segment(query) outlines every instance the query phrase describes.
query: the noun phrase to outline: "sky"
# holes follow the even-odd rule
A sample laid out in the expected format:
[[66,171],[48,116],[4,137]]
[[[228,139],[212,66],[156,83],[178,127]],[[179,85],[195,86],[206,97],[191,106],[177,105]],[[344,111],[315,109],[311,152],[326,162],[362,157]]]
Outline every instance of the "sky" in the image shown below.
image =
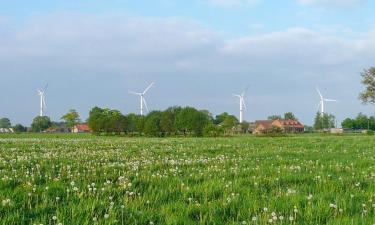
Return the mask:
[[374,114],[375,106],[361,104],[357,97],[362,90],[360,73],[365,69],[375,65],[375,2],[367,0],[186,0],[38,0],[31,1],[18,0],[0,0],[0,117],[9,117],[12,122],[30,125],[32,120],[39,112],[39,97],[36,90],[50,84],[46,92],[47,114],[56,122],[70,109],[77,109],[83,120],[87,118],[89,110],[95,106],[117,109],[125,113],[139,113],[139,99],[128,91],[141,91],[152,82],[156,83],[146,96],[150,110],[162,110],[174,105],[195,107],[208,110],[215,114],[226,112],[239,115],[239,101],[232,94],[241,93],[247,86],[245,120],[252,121],[291,111],[305,124],[311,125],[318,109],[319,97],[315,89],[317,85],[325,97],[340,100],[326,105],[326,111],[336,116],[339,122],[348,117],[354,117],[360,112]]

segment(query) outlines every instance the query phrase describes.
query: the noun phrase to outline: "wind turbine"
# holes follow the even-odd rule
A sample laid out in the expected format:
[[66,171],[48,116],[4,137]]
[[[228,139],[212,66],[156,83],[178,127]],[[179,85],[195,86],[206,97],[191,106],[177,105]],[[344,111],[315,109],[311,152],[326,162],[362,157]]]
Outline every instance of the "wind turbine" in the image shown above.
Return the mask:
[[240,94],[233,94],[233,96],[238,97],[240,101],[239,100],[240,106],[240,118],[239,122],[242,123],[244,118],[243,113],[244,115],[244,112],[247,108],[245,100],[245,94],[248,88],[246,88],[245,91],[244,91]]
[[319,93],[320,98],[320,101],[318,107],[319,109],[320,107],[320,111],[321,115],[324,115],[325,106],[325,102],[338,102],[338,100],[324,98],[318,87],[316,88],[318,95]]
[[137,92],[130,91],[129,93],[131,94],[140,96],[140,115],[143,116],[144,114],[144,105],[147,111],[149,111],[145,97],[145,95],[154,84],[154,82],[153,82],[142,92],[141,93]]
[[45,96],[45,91],[46,91],[48,87],[48,83],[43,89],[39,89],[37,90],[38,94],[40,97],[40,115],[41,117],[44,116],[44,111],[46,107]]

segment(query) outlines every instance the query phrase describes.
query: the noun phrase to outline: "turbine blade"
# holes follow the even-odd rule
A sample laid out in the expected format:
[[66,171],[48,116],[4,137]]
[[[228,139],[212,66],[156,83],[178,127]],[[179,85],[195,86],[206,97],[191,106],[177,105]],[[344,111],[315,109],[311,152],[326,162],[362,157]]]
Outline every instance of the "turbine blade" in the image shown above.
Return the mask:
[[43,89],[43,93],[46,91],[49,85],[48,82]]
[[241,95],[233,94],[231,94],[235,97],[241,98],[242,96]]
[[129,91],[129,94],[138,95],[142,95],[142,93],[132,92],[134,91]]
[[245,89],[244,90],[241,95],[244,97],[247,91],[249,90],[250,86],[251,85],[247,85]]
[[45,100],[45,97],[43,95],[42,101],[45,108],[47,108]]
[[146,94],[149,90],[154,84],[154,82],[153,82],[144,90],[143,94]]
[[331,102],[338,102],[338,100],[330,99],[324,99],[324,101]]
[[245,99],[243,99],[242,102],[243,105],[245,110],[247,110],[247,105],[245,101]]
[[147,111],[148,113],[149,111],[149,109],[146,101],[145,98],[143,98],[143,102]]
[[320,97],[320,98],[324,98],[323,97],[318,87],[316,87],[316,90]]

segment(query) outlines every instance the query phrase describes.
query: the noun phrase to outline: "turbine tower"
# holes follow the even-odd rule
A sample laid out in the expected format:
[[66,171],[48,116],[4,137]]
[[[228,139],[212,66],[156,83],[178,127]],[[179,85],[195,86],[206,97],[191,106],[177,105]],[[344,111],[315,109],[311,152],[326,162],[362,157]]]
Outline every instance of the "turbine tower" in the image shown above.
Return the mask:
[[243,94],[234,94],[232,95],[239,98],[240,108],[240,118],[239,122],[242,123],[244,120],[244,112],[247,108],[245,100],[245,93],[247,91],[245,91],[241,93]]
[[140,115],[143,116],[144,114],[144,106],[148,112],[149,111],[145,97],[145,95],[154,84],[154,82],[153,82],[142,92],[141,93],[137,92],[130,91],[129,93],[135,95],[140,96]]
[[43,89],[39,89],[37,90],[38,94],[40,97],[40,115],[41,117],[44,116],[44,112],[46,107],[45,96],[45,91],[46,91],[48,87],[48,83]]
[[338,100],[324,98],[318,87],[316,88],[318,95],[319,93],[320,98],[320,102],[319,103],[318,108],[320,108],[320,112],[322,116],[324,115],[325,111],[324,112],[325,108],[325,102],[338,102]]

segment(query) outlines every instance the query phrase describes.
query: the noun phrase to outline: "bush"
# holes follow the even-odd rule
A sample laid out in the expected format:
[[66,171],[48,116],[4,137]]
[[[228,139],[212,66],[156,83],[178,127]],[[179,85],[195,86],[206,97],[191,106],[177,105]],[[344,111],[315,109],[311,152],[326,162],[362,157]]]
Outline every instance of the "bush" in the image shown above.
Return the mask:
[[370,136],[374,135],[374,131],[372,130],[368,130],[367,129],[366,134]]

